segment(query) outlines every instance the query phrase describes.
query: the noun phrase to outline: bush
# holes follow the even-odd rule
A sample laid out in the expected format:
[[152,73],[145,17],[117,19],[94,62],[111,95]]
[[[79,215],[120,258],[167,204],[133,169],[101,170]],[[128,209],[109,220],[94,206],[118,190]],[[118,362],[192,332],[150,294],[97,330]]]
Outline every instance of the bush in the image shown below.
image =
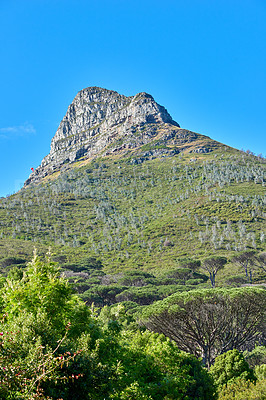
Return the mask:
[[263,364],[266,364],[266,347],[264,346],[257,346],[251,351],[246,351],[242,353],[249,364],[250,367],[253,368],[256,366]]
[[197,285],[205,282],[204,281],[203,279],[190,279],[186,281],[186,285]]
[[156,334],[147,331],[134,333],[129,332],[122,338],[128,347],[129,351],[125,358],[125,362],[132,366],[127,373],[128,385],[126,390],[130,391],[135,385],[134,377],[138,376],[138,391],[143,394],[144,398],[155,400],[167,399],[172,400],[177,399],[196,400],[210,400],[216,398],[215,390],[212,378],[195,357],[179,350],[174,342],[171,341],[163,335]]
[[232,383],[236,378],[238,379],[255,381],[256,379],[254,373],[250,368],[242,353],[235,349],[227,352],[216,357],[214,364],[210,368],[209,372],[213,377],[216,384],[219,390],[221,390],[223,386]]
[[255,375],[258,380],[266,380],[266,364],[260,364],[262,365],[257,365],[255,368]]
[[[35,317],[27,313],[22,313],[19,319],[6,323],[3,319],[0,324],[1,334],[0,349],[0,398],[3,400],[40,399],[48,399],[44,393],[44,387],[60,380],[65,384],[68,379],[60,374],[62,367],[69,363],[74,359],[76,355],[66,352],[59,353],[59,349],[66,339],[69,327],[68,325],[65,333],[60,339],[54,348],[47,345],[44,346],[40,336],[34,335],[32,329],[35,324]],[[42,322],[42,328],[44,320],[38,316],[38,322]],[[76,380],[80,377],[78,375],[74,375]]]
[[24,258],[16,257],[5,257],[7,258],[3,258],[0,262],[0,266],[4,268],[9,267],[13,265],[16,265],[21,264],[25,265],[26,261]]
[[157,287],[147,286],[143,286],[145,287],[131,287],[127,289],[116,295],[116,301],[132,301],[137,303],[141,305],[145,305],[150,304],[155,301],[161,298],[159,294],[158,295],[158,291]]
[[219,394],[218,400],[265,400],[266,386],[266,380],[261,381],[257,381],[256,384],[252,382],[240,379],[237,379],[231,383],[226,386],[224,386]]
[[237,276],[232,276],[225,281],[226,284],[231,286],[236,287],[242,286],[242,285],[247,283],[247,279],[246,278],[242,276],[236,275]]

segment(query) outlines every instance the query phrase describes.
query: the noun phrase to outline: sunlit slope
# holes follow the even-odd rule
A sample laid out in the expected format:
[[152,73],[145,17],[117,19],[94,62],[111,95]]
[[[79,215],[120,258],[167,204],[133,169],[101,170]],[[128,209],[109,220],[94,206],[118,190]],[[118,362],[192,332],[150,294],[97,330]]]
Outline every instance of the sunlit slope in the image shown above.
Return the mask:
[[122,270],[127,268],[156,269],[166,269],[172,266],[178,257],[187,257],[201,258],[211,255],[231,255],[247,249],[253,249],[259,252],[265,250],[265,165],[264,160],[229,148],[223,145],[212,153],[195,155],[185,154],[140,161],[131,157],[111,157],[99,158],[82,166],[78,165],[44,183],[24,189],[0,202],[0,233],[1,237],[0,258],[17,254],[18,248],[20,253],[28,254],[34,246],[43,250],[51,246],[55,254],[65,254],[69,261],[85,255],[90,255],[101,259],[107,270]]

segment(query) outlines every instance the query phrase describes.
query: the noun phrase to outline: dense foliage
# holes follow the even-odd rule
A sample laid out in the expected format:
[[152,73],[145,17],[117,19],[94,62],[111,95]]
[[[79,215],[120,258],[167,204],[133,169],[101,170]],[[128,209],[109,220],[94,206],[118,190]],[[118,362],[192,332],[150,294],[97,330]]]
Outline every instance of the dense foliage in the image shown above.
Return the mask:
[[255,377],[254,373],[250,368],[242,353],[235,349],[222,354],[217,356],[214,363],[210,368],[210,372],[214,379],[216,385],[220,389],[225,385],[231,384],[234,380],[239,379],[246,380],[255,381]]
[[165,334],[177,343],[180,349],[187,351],[198,357],[202,357],[204,363],[209,367],[213,362],[217,355],[221,354],[229,350],[236,349],[242,350],[250,346],[254,346],[257,341],[263,340],[265,329],[266,292],[264,288],[249,288],[227,289],[195,290],[182,293],[176,293],[143,309],[139,317],[143,324],[153,331]]
[[266,380],[262,380],[255,383],[249,381],[238,379],[240,380],[236,380],[227,386],[225,385],[219,394],[219,400],[265,400],[266,386]]
[[36,255],[24,271],[22,278],[8,278],[1,291],[3,312],[1,326],[0,359],[1,363],[0,376],[0,395],[2,399],[71,399],[133,399],[160,400],[189,399],[215,399],[215,391],[211,377],[194,356],[181,352],[173,342],[161,335],[136,330],[132,331],[122,329],[126,317],[122,306],[98,313],[86,306],[71,290],[67,280],[59,276],[57,267],[48,260],[42,262]]

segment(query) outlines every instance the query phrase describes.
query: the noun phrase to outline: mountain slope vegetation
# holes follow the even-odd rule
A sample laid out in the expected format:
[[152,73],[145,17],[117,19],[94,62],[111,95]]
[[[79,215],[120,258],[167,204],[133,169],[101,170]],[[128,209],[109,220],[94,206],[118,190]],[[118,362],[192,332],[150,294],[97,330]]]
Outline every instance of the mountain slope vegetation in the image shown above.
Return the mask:
[[[257,255],[265,251],[265,163],[263,159],[223,146],[211,153],[196,155],[192,158],[190,153],[183,153],[170,157],[163,157],[144,161],[140,158],[122,156],[98,158],[86,163],[75,163],[70,170],[51,176],[48,181],[27,187],[0,202],[0,233],[1,237],[0,256],[3,264],[8,257],[22,256],[27,260],[35,246],[43,253],[49,246],[64,266],[77,264],[77,260],[89,257],[100,259],[106,273],[117,273],[129,270],[149,271],[157,275],[177,267],[179,258],[192,258],[201,260],[212,255],[226,256],[228,259],[242,252],[254,251]],[[229,263],[220,274],[223,281],[233,274],[239,275],[238,267]],[[261,268],[255,270],[255,279],[262,280]]]
[[202,135],[181,128],[171,117],[165,108],[156,103],[151,95],[143,93],[128,97],[106,89],[91,87],[79,92],[70,105],[51,143],[51,150],[25,183],[24,188],[14,195],[0,199],[0,269],[5,276],[11,268],[19,270],[30,259],[35,246],[41,256],[50,248],[65,274],[89,303],[93,301],[102,305],[124,300],[133,300],[145,304],[169,295],[178,290],[188,290],[196,285],[200,287],[233,286],[265,282],[265,184],[266,180],[265,159],[248,152],[238,151]]

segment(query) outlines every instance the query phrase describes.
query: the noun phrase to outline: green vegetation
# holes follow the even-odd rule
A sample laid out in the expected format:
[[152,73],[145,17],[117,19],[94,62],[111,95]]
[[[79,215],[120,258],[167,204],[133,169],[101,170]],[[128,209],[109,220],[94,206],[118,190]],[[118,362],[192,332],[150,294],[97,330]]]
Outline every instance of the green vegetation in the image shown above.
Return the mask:
[[254,373],[250,368],[248,364],[243,355],[235,349],[234,350],[230,350],[226,353],[220,355],[216,357],[214,364],[210,368],[210,372],[214,379],[216,385],[218,389],[222,389],[226,385],[228,385],[237,379],[247,380],[251,381],[255,381],[255,377]]
[[218,399],[221,400],[265,400],[266,384],[266,380],[262,380],[255,383],[248,381],[239,379],[235,381],[231,384],[227,386],[224,386],[219,395]]
[[[204,400],[217,399],[216,386],[219,393],[219,400],[235,398],[262,399],[265,379],[262,364],[255,366],[256,377],[241,353],[236,350],[230,351],[218,356],[208,372],[194,355],[181,351],[175,343],[163,335],[138,328],[131,304],[105,307],[100,310],[87,307],[72,290],[67,280],[59,276],[60,270],[56,264],[50,261],[50,255],[43,261],[35,254],[33,259],[24,270],[22,277],[14,276],[6,278],[0,294],[2,313],[0,324],[0,395],[2,400],[28,400],[77,399],[102,400],[107,399],[158,400],[195,399]],[[240,300],[245,303],[239,307],[238,323],[240,314],[250,301],[249,294],[258,306],[264,307],[258,300],[258,296],[265,299],[265,292],[261,289],[244,289],[244,296],[240,297],[240,290],[231,290],[229,294],[236,301]],[[205,310],[210,309],[211,296],[206,300],[210,291],[203,290],[189,293],[187,306],[190,298],[204,298]],[[244,325],[247,315],[242,318],[241,330],[249,330],[251,323],[255,321],[255,313],[257,309],[249,309],[250,319],[248,325]],[[215,319],[229,311],[227,319],[230,319],[230,311],[219,308],[211,313]],[[245,355],[254,362],[254,353],[260,354],[259,358],[262,362],[262,348]],[[217,297],[228,295],[228,291],[224,292],[216,290]],[[180,312],[176,306],[169,314]],[[239,326],[232,320],[232,324],[239,331]],[[150,306],[158,310],[158,303]],[[253,334],[259,330],[259,322]],[[249,339],[243,332],[242,338]],[[159,314],[154,311],[154,318]],[[203,325],[203,320],[197,319]]]
[[[101,260],[105,272],[121,272],[130,269],[152,272],[157,276],[161,273],[177,266],[179,258],[190,257],[200,260],[214,256],[227,257],[228,262],[224,269],[217,273],[216,286],[224,285],[231,275],[246,277],[237,262],[231,262],[232,257],[246,251],[254,251],[257,255],[265,251],[265,160],[230,149],[225,146],[211,153],[197,155],[195,161],[191,161],[191,155],[181,154],[171,157],[166,157],[143,161],[141,157],[133,159],[139,163],[132,163],[133,157],[108,157],[91,161],[89,164],[63,172],[54,180],[22,190],[16,194],[0,201],[0,261],[7,257],[20,257],[30,260],[33,248],[37,246],[39,252],[44,253],[50,247],[56,256],[64,255],[68,264],[73,264],[85,257],[93,257]],[[264,271],[254,266],[253,282],[263,282]]]
[[203,363],[209,367],[214,361],[218,354],[222,354],[228,350],[237,349],[241,350],[249,345],[254,347],[257,341],[263,338],[263,334],[265,327],[266,294],[265,289],[259,288],[239,288],[237,289],[226,289],[196,290],[180,293],[176,293],[162,300],[142,309],[139,318],[142,324],[153,331],[164,334],[176,342],[179,348],[193,354],[197,357],[202,357]]
[[207,400],[215,398],[215,391],[211,377],[194,356],[181,352],[173,342],[161,335],[122,328],[125,315],[123,307],[119,306],[111,310],[104,309],[100,314],[89,308],[72,293],[67,280],[58,277],[59,271],[55,264],[48,261],[42,261],[35,255],[20,280],[8,279],[1,291],[2,306],[3,312],[1,324],[0,359],[1,363],[0,374],[0,399],[69,399],[136,399],[157,400],[192,399]]
[[[43,183],[26,188],[0,201],[0,299],[2,310],[0,344],[0,397],[4,399],[115,399],[149,400],[200,399],[262,399],[265,382],[265,344],[264,340],[266,251],[265,244],[265,160],[221,145],[211,152],[204,154],[173,153],[161,152],[161,158],[146,157],[136,152],[126,156],[116,155],[77,163]],[[143,151],[164,150],[164,143],[155,143],[153,147],[146,146]],[[39,256],[31,259],[34,248],[38,249]],[[212,375],[219,384],[214,387]]]
[[[217,357],[214,364],[210,367],[210,373],[213,377],[219,394],[218,399],[221,400],[231,400],[235,399],[246,400],[265,400],[266,378],[265,373],[262,375],[263,366],[265,371],[266,364],[256,366],[255,373],[249,366],[242,353],[241,353],[236,350],[231,350]],[[265,347],[264,352],[265,354]]]

